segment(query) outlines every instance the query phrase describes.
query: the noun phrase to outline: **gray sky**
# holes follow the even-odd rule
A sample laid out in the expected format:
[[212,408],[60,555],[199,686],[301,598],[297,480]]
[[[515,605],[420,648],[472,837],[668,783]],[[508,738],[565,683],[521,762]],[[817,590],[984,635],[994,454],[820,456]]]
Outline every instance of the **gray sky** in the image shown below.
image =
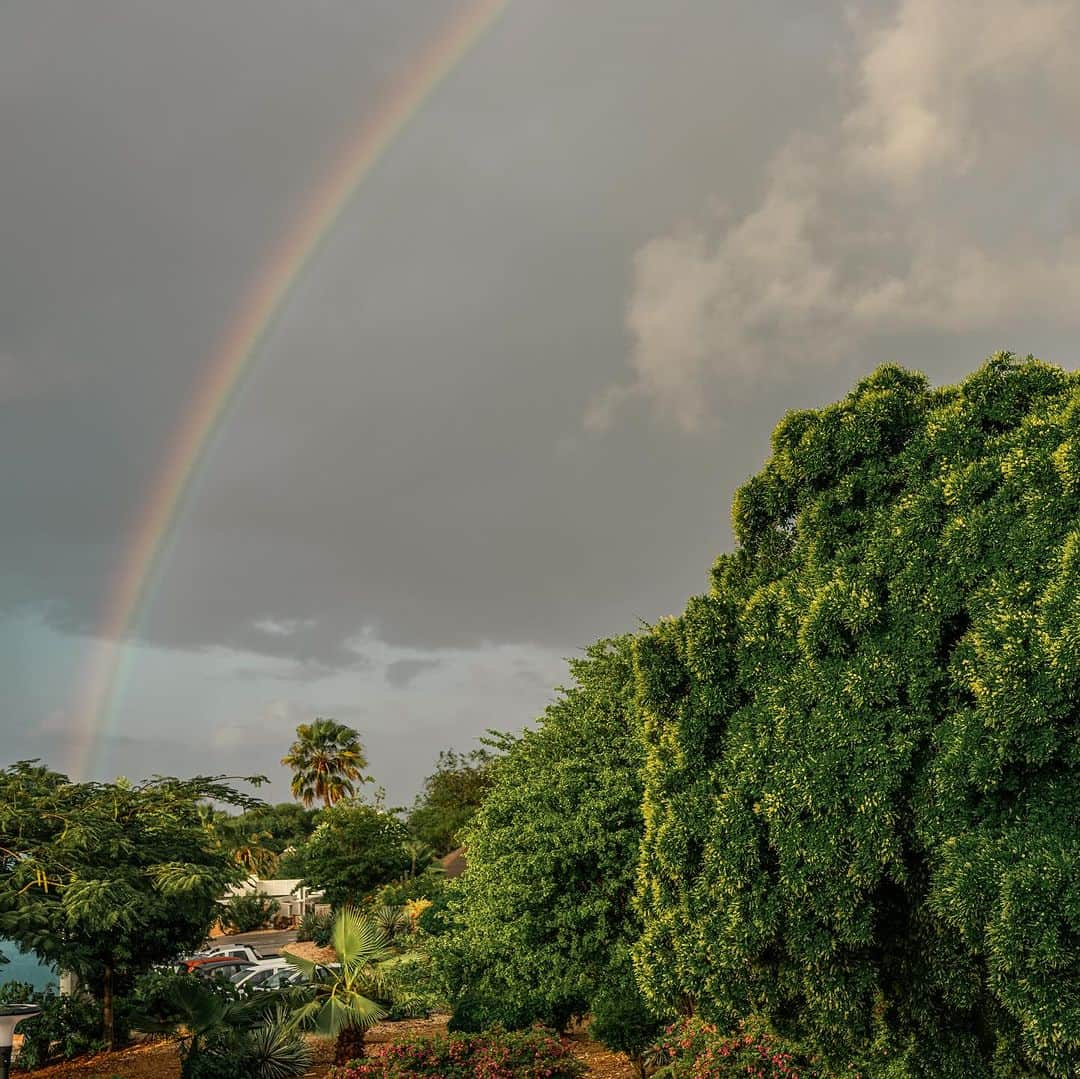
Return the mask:
[[[286,792],[280,758],[297,723],[320,713],[358,726],[391,799],[409,800],[441,746],[467,748],[486,727],[519,729],[544,706],[571,656],[591,640],[680,609],[729,541],[731,493],[764,459],[771,427],[786,409],[825,403],[878,363],[898,360],[950,381],[1002,346],[1073,366],[1080,308],[1079,71],[1070,51],[1080,31],[1076,2],[717,3],[713,0],[516,0],[423,107],[362,186],[280,316],[176,529],[94,769],[102,776],[213,770],[271,773],[274,798]],[[377,105],[389,82],[463,6],[448,0],[160,0],[17,0],[0,8],[0,491],[0,654],[5,758],[33,755],[70,767],[72,719],[108,585],[212,348],[306,194]]]

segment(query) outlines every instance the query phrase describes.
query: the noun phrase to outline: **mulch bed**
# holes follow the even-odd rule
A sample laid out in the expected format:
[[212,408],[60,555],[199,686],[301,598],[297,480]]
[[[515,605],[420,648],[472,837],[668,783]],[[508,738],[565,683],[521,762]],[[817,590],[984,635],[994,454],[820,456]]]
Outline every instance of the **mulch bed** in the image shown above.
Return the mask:
[[[153,1041],[109,1053],[99,1054],[21,1074],[41,1079],[179,1079],[180,1072],[175,1045],[168,1041]],[[587,1064],[589,1075],[604,1079],[632,1079],[634,1072],[624,1056],[612,1053],[579,1032],[571,1036],[574,1053]],[[417,1036],[433,1037],[446,1031],[447,1016],[418,1020],[410,1020],[378,1024],[369,1030],[366,1039],[369,1044],[387,1043]],[[332,1043],[325,1040],[312,1040],[317,1063],[306,1075],[312,1079],[326,1079],[332,1060]]]

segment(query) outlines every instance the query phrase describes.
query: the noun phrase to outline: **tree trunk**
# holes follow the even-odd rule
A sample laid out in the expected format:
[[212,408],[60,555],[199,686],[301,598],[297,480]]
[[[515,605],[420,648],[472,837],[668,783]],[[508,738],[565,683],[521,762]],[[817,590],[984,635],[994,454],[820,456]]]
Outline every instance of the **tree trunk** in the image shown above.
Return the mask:
[[350,1061],[364,1058],[364,1049],[365,1033],[362,1029],[347,1027],[339,1032],[335,1046],[335,1064],[340,1065],[346,1064]]
[[111,963],[106,963],[104,972],[102,1001],[103,1009],[103,1016],[104,1038],[107,1050],[114,1049],[115,1037],[114,1003],[113,990],[113,968]]

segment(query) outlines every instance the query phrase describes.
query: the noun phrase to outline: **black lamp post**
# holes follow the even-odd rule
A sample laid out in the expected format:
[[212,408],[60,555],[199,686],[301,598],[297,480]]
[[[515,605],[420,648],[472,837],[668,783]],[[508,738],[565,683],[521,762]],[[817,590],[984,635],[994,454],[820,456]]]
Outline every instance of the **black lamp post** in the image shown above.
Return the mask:
[[14,1030],[17,1023],[25,1019],[33,1018],[41,1014],[41,1008],[34,1004],[14,1004],[0,1003],[0,1079],[9,1079]]

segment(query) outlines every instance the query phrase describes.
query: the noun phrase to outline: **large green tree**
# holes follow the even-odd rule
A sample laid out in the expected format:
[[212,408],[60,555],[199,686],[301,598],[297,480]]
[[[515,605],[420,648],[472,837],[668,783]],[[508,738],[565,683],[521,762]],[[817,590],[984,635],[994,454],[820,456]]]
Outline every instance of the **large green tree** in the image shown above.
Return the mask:
[[298,725],[295,740],[281,763],[292,770],[291,793],[308,808],[318,799],[328,807],[345,797],[354,796],[357,783],[369,782],[369,778],[362,773],[369,766],[357,731],[332,719],[316,718],[312,723]]
[[863,1061],[867,1073],[900,1077],[1075,1076],[1080,1058],[1080,375],[1000,354],[958,386],[933,390],[918,373],[885,366],[828,409],[790,413],[775,430],[770,461],[737,495],[733,516],[738,548],[716,562],[711,591],[640,639],[634,650],[648,748],[639,902],[645,930],[636,955],[639,981],[657,1005],[691,1008],[723,1022],[756,1011],[836,1062]]
[[423,789],[409,814],[408,823],[411,832],[438,856],[445,855],[460,845],[459,836],[477,811],[490,784],[490,771],[493,755],[487,748],[478,748],[466,753],[447,750],[441,752],[434,771],[426,778]]
[[207,818],[220,842],[249,874],[264,877],[271,877],[278,872],[283,854],[303,845],[316,827],[320,811],[307,808],[296,803],[283,803],[275,805],[259,805],[238,814],[207,808]]
[[600,642],[570,664],[574,682],[492,767],[491,785],[473,822],[464,830],[468,870],[450,885],[450,931],[438,940],[439,960],[457,1000],[456,1020],[462,1027],[496,1021],[521,1026],[538,1018],[561,1025],[570,1015],[587,1013],[597,992],[610,981],[626,984],[626,970],[612,971],[613,964],[625,963],[626,945],[638,931],[630,908],[638,846],[643,827],[641,815],[643,747],[635,707],[630,638]]
[[343,801],[322,812],[319,823],[309,839],[287,862],[291,872],[299,872],[309,888],[323,891],[327,902],[335,908],[357,902],[381,885],[401,876],[409,870],[412,859],[405,846],[410,838],[405,825],[393,815],[369,804]]
[[258,801],[237,791],[223,776],[183,780],[159,777],[142,783],[76,783],[31,761],[0,770],[0,935],[77,975],[103,1004],[106,1041],[112,1044],[114,1029],[113,1001],[115,990],[135,975],[201,944],[217,914],[217,898],[244,872],[209,829],[203,810],[207,801],[250,807]]

